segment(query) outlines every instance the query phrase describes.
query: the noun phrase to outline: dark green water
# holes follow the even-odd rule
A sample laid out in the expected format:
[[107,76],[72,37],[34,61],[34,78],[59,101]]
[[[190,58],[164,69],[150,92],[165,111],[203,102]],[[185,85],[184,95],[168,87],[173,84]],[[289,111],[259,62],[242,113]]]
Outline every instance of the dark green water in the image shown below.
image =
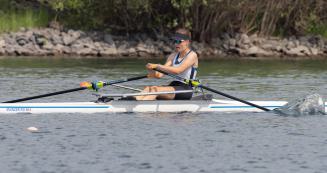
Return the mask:
[[[270,173],[280,172],[287,173],[326,172],[327,166],[327,152],[326,148],[327,140],[327,118],[323,116],[285,117],[269,113],[216,113],[194,114],[187,113],[183,114],[63,114],[25,115],[0,115],[0,167],[3,172],[121,172],[180,172],[184,173],[203,172],[233,172]],[[289,100],[302,97],[309,94],[318,93],[327,99],[327,61],[318,60],[314,61],[238,60],[200,61],[199,76],[202,82],[213,88],[243,99],[264,100]],[[3,101],[78,87],[81,81],[103,80],[108,81],[145,74],[144,66],[148,60],[126,60],[54,58],[21,58],[9,57],[0,59],[0,100]],[[81,91],[68,94],[35,100],[35,102],[66,101],[87,101],[95,99],[91,91]],[[170,77],[163,79],[146,79],[125,84],[132,87],[141,88],[146,85],[168,84]],[[110,93],[127,92],[121,88],[105,87],[101,92]],[[30,133],[25,129],[32,126],[39,128],[39,133]],[[164,62],[159,60],[153,60],[157,62]]]

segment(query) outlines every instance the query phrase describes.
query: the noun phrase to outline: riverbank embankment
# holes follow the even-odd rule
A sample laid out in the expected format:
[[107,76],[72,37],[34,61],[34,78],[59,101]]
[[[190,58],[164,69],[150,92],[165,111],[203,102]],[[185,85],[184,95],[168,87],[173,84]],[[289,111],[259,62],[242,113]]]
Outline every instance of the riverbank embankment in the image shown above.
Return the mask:
[[[0,35],[0,55],[5,56],[85,56],[118,57],[136,57],[145,58],[162,57],[173,51],[173,45],[168,36],[157,35],[154,39],[146,34],[135,34],[129,37],[123,36],[117,36],[100,32],[86,32],[78,30],[61,30],[53,28],[31,29],[22,28],[20,31],[12,33],[5,33]],[[283,38],[275,37],[260,37],[256,35],[238,34],[224,34],[217,38],[213,38],[210,44],[196,42],[192,42],[192,47],[197,51],[201,58],[212,57],[254,57],[267,58],[271,57],[290,58],[320,58],[327,57],[327,40],[319,36],[307,36]]]

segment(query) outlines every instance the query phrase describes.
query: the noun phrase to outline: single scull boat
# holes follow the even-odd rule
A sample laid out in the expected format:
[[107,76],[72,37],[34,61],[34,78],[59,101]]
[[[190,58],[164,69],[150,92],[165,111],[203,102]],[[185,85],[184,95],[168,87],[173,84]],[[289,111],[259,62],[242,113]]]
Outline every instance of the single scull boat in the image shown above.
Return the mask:
[[[0,103],[0,113],[30,113],[34,114],[53,113],[124,113],[135,112],[133,113],[146,112],[152,113],[161,112],[263,112],[263,110],[237,101],[228,100],[212,99],[212,95],[202,95],[194,97],[192,100],[158,100],[150,101],[122,100],[113,99],[116,98],[126,98],[137,95],[166,94],[172,93],[174,92],[154,92],[152,93],[143,93],[121,94],[96,94],[100,98],[96,101],[90,102],[69,102],[47,103]],[[248,101],[254,104],[258,105],[270,110],[284,106],[288,102],[284,101]],[[188,90],[175,92],[174,93],[192,92]],[[327,101],[325,104],[325,111],[327,111]]]

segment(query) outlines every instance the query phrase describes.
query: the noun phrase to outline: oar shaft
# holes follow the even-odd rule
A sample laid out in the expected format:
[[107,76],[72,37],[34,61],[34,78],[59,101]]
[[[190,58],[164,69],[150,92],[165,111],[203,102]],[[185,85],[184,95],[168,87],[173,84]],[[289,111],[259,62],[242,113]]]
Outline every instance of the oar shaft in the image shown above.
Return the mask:
[[35,99],[46,97],[57,95],[60,95],[61,94],[73,92],[88,89],[85,87],[79,87],[81,88],[77,88],[61,91],[55,92],[41,95],[33,96],[19,99],[3,102],[1,103],[13,103],[25,101]]
[[[77,88],[71,89],[60,91],[59,91],[51,93],[45,94],[34,96],[19,99],[3,102],[1,103],[13,103],[25,101],[34,99],[47,97],[57,95],[73,92],[87,89],[87,87],[81,87]],[[130,81],[137,80],[145,78],[147,78],[147,75],[143,75],[145,76],[140,76],[136,77],[128,78],[121,80],[117,80],[104,83],[104,86],[109,85],[121,83]]]
[[[197,82],[195,82],[196,85],[194,86],[199,87],[205,89],[212,92],[226,97],[243,103],[257,108],[266,111],[270,111],[270,110],[266,108],[252,103],[238,98],[222,92],[216,90],[203,85]],[[171,74],[166,72],[159,69],[154,69],[154,70],[169,76],[179,80],[183,81],[188,84],[191,83],[193,85],[194,85],[191,80],[188,80],[176,75]]]
[[205,86],[201,85],[197,86],[207,90],[218,94],[234,100],[238,101],[243,103],[257,108],[265,111],[270,111],[270,110],[266,108],[252,103],[238,98],[221,92]]

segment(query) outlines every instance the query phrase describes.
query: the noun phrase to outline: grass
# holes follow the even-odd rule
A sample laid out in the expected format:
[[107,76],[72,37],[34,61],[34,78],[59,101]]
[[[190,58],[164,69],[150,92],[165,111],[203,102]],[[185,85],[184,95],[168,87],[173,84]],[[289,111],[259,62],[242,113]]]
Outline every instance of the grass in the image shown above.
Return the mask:
[[24,9],[0,9],[0,33],[7,32],[13,32],[18,30],[23,27],[26,28],[30,28],[43,27],[47,25],[50,19],[50,17],[48,13],[45,9],[37,9],[28,8]]
[[310,27],[308,32],[312,34],[324,36],[322,37],[327,38],[327,24],[315,24],[317,25],[313,25]]

